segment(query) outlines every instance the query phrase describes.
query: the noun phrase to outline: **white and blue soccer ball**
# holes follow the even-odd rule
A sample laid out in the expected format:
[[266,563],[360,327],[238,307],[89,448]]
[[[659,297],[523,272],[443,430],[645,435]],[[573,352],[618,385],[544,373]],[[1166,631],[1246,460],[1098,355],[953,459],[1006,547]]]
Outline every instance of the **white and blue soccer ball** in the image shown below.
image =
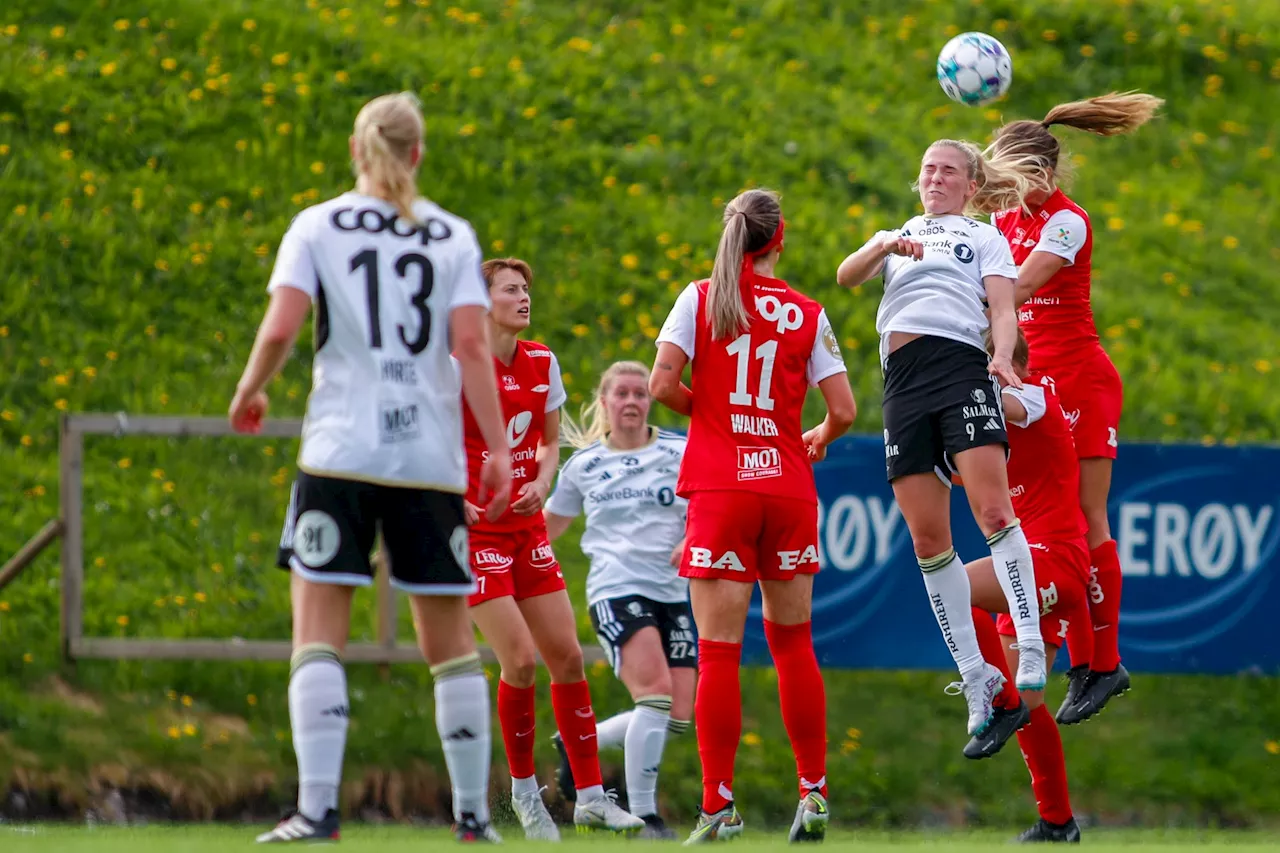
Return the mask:
[[1012,80],[1012,63],[1009,53],[998,40],[984,33],[970,32],[955,36],[943,48],[937,60],[937,74],[941,87],[948,97],[957,102],[970,106],[980,105],[996,100],[1008,90]]

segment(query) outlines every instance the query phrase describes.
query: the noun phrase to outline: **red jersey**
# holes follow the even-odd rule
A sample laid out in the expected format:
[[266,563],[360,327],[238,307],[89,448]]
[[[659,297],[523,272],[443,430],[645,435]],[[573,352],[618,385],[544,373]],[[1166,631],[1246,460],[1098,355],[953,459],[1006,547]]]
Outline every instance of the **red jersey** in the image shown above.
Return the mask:
[[[522,486],[536,479],[538,471],[537,450],[542,440],[546,413],[558,409],[566,399],[557,360],[551,350],[543,344],[518,340],[514,357],[509,365],[494,356],[494,365],[503,417],[506,422],[506,438],[512,456],[511,502],[515,502]],[[464,436],[468,473],[467,501],[479,506],[479,475],[482,464],[488,457],[488,449],[472,412],[463,397]],[[488,521],[482,516],[472,529],[479,532],[503,532],[523,529],[542,523],[542,512],[527,516],[514,514],[508,509],[495,521]]]
[[802,440],[801,414],[808,387],[845,369],[836,340],[821,304],[789,287],[785,281],[749,273],[743,275],[742,286],[750,320],[748,330],[728,340],[714,340],[706,310],[708,281],[692,283],[679,297],[657,340],[677,344],[691,360],[693,407],[686,448],[677,483],[677,494],[684,497],[696,491],[725,490],[755,491],[817,503],[812,467]]
[[1062,363],[1065,358],[1100,346],[1090,302],[1092,255],[1092,230],[1087,213],[1057,189],[1040,208],[1029,214],[1019,207],[995,214],[994,223],[1009,242],[1015,262],[1020,266],[1036,251],[1046,251],[1065,259],[1066,263],[1019,310],[1019,322],[1030,344],[1032,371],[1039,372]]
[[1009,443],[1008,478],[1013,508],[1029,541],[1073,540],[1085,536],[1087,525],[1079,504],[1079,464],[1071,431],[1051,380],[1033,376],[1026,380],[1022,389],[1005,388],[1002,392],[1018,399],[1027,411],[1027,419],[1022,425],[1010,421],[1008,431]]

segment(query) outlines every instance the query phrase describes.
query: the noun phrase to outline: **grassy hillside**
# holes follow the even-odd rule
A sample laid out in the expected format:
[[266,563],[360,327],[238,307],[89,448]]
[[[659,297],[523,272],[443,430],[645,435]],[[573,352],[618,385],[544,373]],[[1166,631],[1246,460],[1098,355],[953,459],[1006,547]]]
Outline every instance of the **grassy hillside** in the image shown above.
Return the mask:
[[[732,2],[718,4],[389,1],[381,3],[10,0],[0,12],[0,364],[0,466],[9,476],[0,497],[0,556],[7,556],[57,510],[57,415],[73,410],[222,415],[265,303],[263,290],[278,239],[295,211],[350,185],[346,139],[358,106],[378,93],[410,88],[423,96],[430,134],[422,190],[472,220],[490,253],[523,255],[535,266],[534,329],[559,352],[572,400],[580,403],[609,359],[652,356],[652,339],[679,287],[710,270],[722,202],[747,185],[781,189],[789,225],[782,274],[829,305],[861,404],[860,431],[879,432],[874,283],[851,295],[833,286],[836,264],[875,230],[899,224],[917,209],[908,187],[923,149],[935,137],[984,138],[1005,119],[1041,116],[1052,104],[1113,89],[1141,88],[1169,99],[1165,117],[1131,139],[1066,138],[1080,171],[1074,192],[1096,223],[1097,322],[1129,388],[1123,433],[1151,440],[1272,441],[1280,418],[1276,224],[1280,13],[1270,4],[1049,2],[1045,0],[898,3]],[[0,766],[72,791],[137,765],[222,803],[290,775],[280,666],[85,664],[57,685],[58,564],[50,551],[0,600]],[[109,636],[287,636],[286,585],[270,565],[294,453],[293,442],[119,440],[103,436],[86,444],[87,632]],[[1240,818],[1280,810],[1261,778],[1278,760],[1262,746],[1280,736],[1274,689],[1249,682],[1151,679],[1152,694],[1072,742],[1098,808]],[[1012,751],[997,771],[962,767],[954,755],[955,708],[933,695],[938,676],[833,675],[838,707],[867,709],[833,722],[833,751],[849,756],[840,808],[889,821],[919,818],[917,804],[972,799],[984,819],[1004,818],[1025,777]],[[353,769],[431,765],[431,727],[410,709],[428,696],[421,671],[396,669],[389,683],[358,675],[369,711],[353,735]],[[1006,102],[980,111],[949,104],[933,80],[933,56],[961,28],[996,33],[1013,52],[1016,82]],[[1150,732],[1139,711],[1157,714],[1171,695],[1230,704],[1236,725],[1192,716]],[[300,414],[307,389],[308,341],[273,390],[275,414]],[[754,786],[786,772],[777,720],[764,724]],[[1135,745],[1139,757],[1117,769],[1088,747],[1094,740]],[[676,750],[681,802],[685,806],[696,758],[689,743]],[[110,737],[83,724],[103,717],[115,726]],[[207,767],[238,768],[233,787]],[[760,709],[772,688],[752,687]],[[356,631],[373,632],[365,610]]]

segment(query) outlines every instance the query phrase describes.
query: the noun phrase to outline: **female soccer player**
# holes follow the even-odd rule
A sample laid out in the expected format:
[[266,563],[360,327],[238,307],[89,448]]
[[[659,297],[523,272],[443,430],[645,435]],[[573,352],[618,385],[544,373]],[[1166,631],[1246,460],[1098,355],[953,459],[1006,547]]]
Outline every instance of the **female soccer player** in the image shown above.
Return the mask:
[[[765,632],[779,678],[781,712],[797,761],[800,801],[790,833],[791,841],[822,839],[828,822],[825,773],[826,719],[824,689],[811,638],[812,575],[817,572],[817,497],[811,465],[853,422],[856,408],[836,339],[821,305],[772,276],[783,245],[784,223],[776,194],[750,189],[726,205],[723,230],[710,280],[691,284],[679,296],[660,333],[650,392],[663,404],[691,418],[687,451],[681,466],[676,494],[689,499],[687,539],[680,574],[690,580],[691,601],[699,636],[699,670],[695,714],[704,792],[698,822],[687,844],[738,836],[744,828],[733,799],[734,762],[741,731],[740,660],[745,621],[755,583],[759,582],[763,599]],[[822,392],[829,413],[820,425],[802,434],[801,417],[806,391],[813,384]],[[691,364],[692,390],[680,382],[685,365]]]
[[646,825],[605,796],[601,783],[594,716],[572,607],[549,540],[542,510],[559,462],[559,410],[566,398],[556,357],[546,346],[517,338],[529,326],[532,271],[527,262],[512,258],[485,261],[481,267],[493,308],[488,319],[493,371],[497,376],[508,452],[511,461],[513,500],[508,510],[495,519],[479,512],[482,467],[492,456],[468,407],[464,407],[465,440],[470,476],[467,510],[478,590],[470,597],[471,616],[499,659],[498,712],[511,775],[513,806],[528,839],[557,840],[560,833],[544,805],[534,772],[536,652],[541,655],[550,673],[552,705],[578,787],[573,821],[582,828],[637,832]]
[[[1089,579],[1089,560],[1085,537],[1086,523],[1077,501],[1079,473],[1070,425],[1051,386],[1040,385],[1028,370],[1028,346],[1020,332],[1011,362],[1024,387],[1005,387],[1001,393],[1007,419],[1011,426],[1008,471],[1014,509],[1022,522],[1033,553],[1047,666],[1051,668],[1058,646],[1078,630],[1090,635],[1086,586]],[[1070,806],[1062,742],[1055,720],[1044,705],[1043,693],[1025,693],[1025,703],[1015,688],[1009,685],[994,699],[996,713],[988,730],[965,745],[964,755],[975,760],[992,756],[1015,730],[1030,773],[1040,821],[1020,836],[1021,841],[1078,841],[1081,836]],[[1018,651],[1010,635],[1015,632],[990,557],[966,565],[972,591],[973,615],[984,657],[1006,675],[1018,665]],[[999,613],[998,624],[992,622],[991,613]],[[1005,635],[1002,649],[999,635]]]
[[1055,386],[1071,423],[1079,462],[1080,502],[1087,520],[1091,567],[1090,599],[1093,627],[1092,656],[1079,654],[1078,640],[1072,642],[1068,694],[1056,718],[1065,725],[1080,722],[1098,713],[1110,698],[1128,690],[1131,679],[1119,660],[1118,633],[1122,576],[1116,545],[1109,528],[1107,505],[1113,462],[1116,456],[1123,395],[1121,379],[1099,341],[1090,305],[1093,236],[1087,213],[1059,189],[1068,177],[1069,161],[1061,158],[1060,144],[1048,129],[1057,124],[1104,136],[1131,132],[1149,120],[1164,101],[1142,93],[1112,94],[1056,106],[1040,121],[1016,121],[1001,128],[987,155],[1018,169],[1033,186],[1024,206],[1013,206],[995,215],[994,222],[1009,241],[1018,272],[1015,296],[1020,322],[1031,344],[1032,368],[1047,385]]
[[[586,585],[592,624],[616,674],[628,688],[636,707],[597,724],[598,746],[624,746],[628,808],[647,824],[643,837],[675,838],[658,814],[656,800],[657,775],[668,731],[687,731],[693,708],[697,661],[692,615],[688,602],[688,584],[677,572],[683,551],[687,501],[676,496],[677,472],[685,451],[685,437],[649,426],[649,370],[637,361],[616,362],[605,371],[586,414],[587,426],[581,431],[566,417],[562,424],[571,444],[580,449],[561,468],[556,489],[545,509],[549,539],[556,540],[585,507],[586,523],[580,546],[591,562]],[[566,796],[572,796],[571,769],[562,760],[561,777]]]
[[281,540],[280,565],[292,572],[293,646],[288,706],[299,771],[298,811],[256,840],[275,843],[339,838],[338,796],[350,705],[341,657],[348,637],[353,588],[372,583],[369,555],[379,528],[391,560],[392,584],[410,595],[420,646],[435,678],[436,721],[452,783],[456,833],[460,840],[501,841],[489,827],[487,799],[490,748],[488,692],[463,597],[476,590],[469,566],[463,494],[467,489],[459,383],[448,350],[451,341],[461,372],[461,385],[483,444],[495,451],[475,474],[476,500],[490,516],[506,510],[511,469],[485,337],[484,317],[489,302],[480,273],[480,249],[468,222],[417,196],[416,171],[422,156],[423,120],[415,97],[404,93],[374,98],[358,114],[350,144],[358,176],[355,190],[300,212],[283,237],[268,289],[272,296],[228,415],[237,432],[258,432],[268,404],[264,389],[284,364],[312,303],[316,306],[313,376],[294,485]]
[[[1007,438],[997,379],[1021,386],[1009,362],[1017,332],[1012,283],[1017,273],[1007,244],[993,227],[964,216],[966,210],[991,212],[1020,202],[1029,184],[1016,172],[994,169],[971,143],[943,139],[930,145],[923,158],[917,186],[926,214],[911,219],[898,231],[879,233],[841,263],[836,280],[848,288],[883,274],[886,289],[876,317],[885,386],[883,409],[887,475],[911,535],[933,611],[961,675],[969,712],[968,733],[982,734],[992,718],[991,700],[1004,680],[998,669],[983,662],[974,632],[969,604],[970,592],[964,565],[952,546],[949,499],[950,473],[958,471],[964,479],[975,517],[990,546],[999,582],[1014,615],[1021,653],[1017,679],[1019,689],[1042,690],[1045,682],[1044,648],[1035,611],[1035,580],[1028,543],[1010,504],[1005,461]],[[981,335],[990,327],[996,352],[988,362]]]

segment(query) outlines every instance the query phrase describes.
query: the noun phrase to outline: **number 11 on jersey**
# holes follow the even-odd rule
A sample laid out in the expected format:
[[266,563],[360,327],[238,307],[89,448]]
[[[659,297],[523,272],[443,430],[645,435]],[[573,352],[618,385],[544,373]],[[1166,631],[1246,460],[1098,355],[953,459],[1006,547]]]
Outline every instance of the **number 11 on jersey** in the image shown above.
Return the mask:
[[[748,374],[751,355],[751,334],[742,334],[726,347],[727,352],[736,357],[736,369],[735,390],[730,393],[730,405],[753,406],[753,397],[748,388]],[[754,404],[759,410],[768,411],[774,410],[774,401],[769,394],[778,341],[770,340],[755,348],[755,358],[762,361],[762,365],[758,392],[754,399]]]

